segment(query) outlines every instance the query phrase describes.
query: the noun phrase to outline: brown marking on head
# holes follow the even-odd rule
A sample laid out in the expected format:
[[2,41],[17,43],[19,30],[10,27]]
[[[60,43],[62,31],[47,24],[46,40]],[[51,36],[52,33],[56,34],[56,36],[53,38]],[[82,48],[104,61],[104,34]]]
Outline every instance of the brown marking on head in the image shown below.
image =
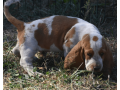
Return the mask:
[[85,59],[88,60],[94,55],[94,51],[93,50],[90,46],[90,38],[89,34],[85,34],[82,38],[83,45],[84,49]]
[[66,40],[68,41],[64,44],[68,47],[71,47],[69,46],[73,43],[70,41],[70,37],[71,39],[75,33],[75,27],[73,27],[73,28],[69,30],[65,36],[65,40]]
[[84,50],[85,59],[88,60],[92,57],[93,57],[94,53],[93,49],[90,47],[90,38],[89,34],[85,34],[82,39]]
[[82,41],[84,45],[83,46],[84,48],[89,49],[90,49],[90,38],[89,34],[85,34],[82,38]]
[[39,46],[45,49],[50,49],[50,47],[53,43],[58,49],[63,50],[63,46],[64,38],[67,32],[72,26],[78,22],[76,18],[69,18],[65,16],[55,16],[52,23],[52,31],[50,36],[48,33],[49,31],[47,30],[49,30],[46,25],[45,23],[40,23],[38,24],[38,28],[35,32],[35,37],[38,42]]
[[97,35],[96,37],[95,35],[93,38],[93,41],[97,41],[98,39]]

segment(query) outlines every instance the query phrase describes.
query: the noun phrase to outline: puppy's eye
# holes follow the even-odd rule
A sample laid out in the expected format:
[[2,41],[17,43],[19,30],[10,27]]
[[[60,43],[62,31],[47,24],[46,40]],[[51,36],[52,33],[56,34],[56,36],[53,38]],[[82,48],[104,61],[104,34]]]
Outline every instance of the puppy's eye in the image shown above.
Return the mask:
[[88,56],[91,57],[92,57],[92,54],[91,53],[87,53]]
[[102,53],[100,53],[101,58],[104,54],[103,51]]

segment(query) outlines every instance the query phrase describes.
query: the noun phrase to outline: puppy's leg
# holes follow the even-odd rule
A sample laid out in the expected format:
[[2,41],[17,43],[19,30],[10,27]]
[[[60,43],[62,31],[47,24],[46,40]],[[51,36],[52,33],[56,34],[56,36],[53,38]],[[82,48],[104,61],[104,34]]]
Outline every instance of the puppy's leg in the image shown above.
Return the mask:
[[19,44],[17,42],[16,46],[12,49],[13,54],[14,54],[18,57],[20,58],[21,57],[20,54],[19,48]]
[[34,56],[37,51],[37,50],[25,47],[26,46],[22,46],[20,50],[21,57],[20,62],[20,64],[30,76],[36,76],[34,75],[42,76],[43,74],[36,71],[34,73],[33,68],[34,70],[32,63]]

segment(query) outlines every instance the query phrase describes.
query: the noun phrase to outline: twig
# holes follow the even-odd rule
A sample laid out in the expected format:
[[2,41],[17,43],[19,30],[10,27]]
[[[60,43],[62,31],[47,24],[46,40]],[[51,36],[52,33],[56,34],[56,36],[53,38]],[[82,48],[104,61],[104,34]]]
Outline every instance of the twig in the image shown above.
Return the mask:
[[92,71],[92,74],[93,86],[95,83],[94,79],[93,76],[94,78],[93,72],[95,71]]
[[77,69],[71,76],[73,76],[78,70],[81,66],[82,66],[83,62],[81,64]]

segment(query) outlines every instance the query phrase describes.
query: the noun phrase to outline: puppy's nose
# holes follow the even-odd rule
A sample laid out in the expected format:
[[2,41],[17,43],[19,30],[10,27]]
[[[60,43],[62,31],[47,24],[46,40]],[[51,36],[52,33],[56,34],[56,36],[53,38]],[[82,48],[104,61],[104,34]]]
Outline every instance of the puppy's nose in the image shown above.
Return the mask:
[[94,71],[99,71],[100,69],[100,67],[94,67]]

